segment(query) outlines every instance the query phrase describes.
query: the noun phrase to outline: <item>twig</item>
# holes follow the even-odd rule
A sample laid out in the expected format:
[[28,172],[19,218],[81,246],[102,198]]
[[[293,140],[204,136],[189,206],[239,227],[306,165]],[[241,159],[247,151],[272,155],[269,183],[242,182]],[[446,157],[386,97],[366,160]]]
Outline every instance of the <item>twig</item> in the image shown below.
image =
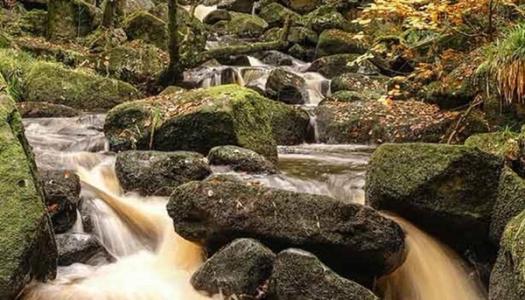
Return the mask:
[[463,121],[467,118],[470,113],[476,106],[480,105],[483,101],[481,97],[477,97],[470,105],[466,111],[461,116],[458,120],[456,124],[447,141],[447,144],[451,144],[453,139],[457,133]]

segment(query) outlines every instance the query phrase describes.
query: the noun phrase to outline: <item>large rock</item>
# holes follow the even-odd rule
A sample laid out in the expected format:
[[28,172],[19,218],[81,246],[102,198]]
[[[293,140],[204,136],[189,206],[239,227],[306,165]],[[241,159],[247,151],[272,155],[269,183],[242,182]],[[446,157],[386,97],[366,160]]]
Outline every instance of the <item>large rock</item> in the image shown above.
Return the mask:
[[235,146],[219,146],[211,149],[208,155],[208,160],[211,165],[221,165],[228,166],[234,170],[251,173],[264,173],[273,174],[277,172],[277,170],[274,164],[261,155],[251,150]]
[[389,103],[378,101],[332,101],[328,100],[321,103],[316,109],[319,138],[321,142],[334,144],[353,143],[373,143],[418,141],[425,142],[439,142],[454,122],[457,113],[441,112],[436,106],[416,101],[396,101]]
[[213,25],[213,27],[216,31],[221,32],[237,35],[238,37],[242,37],[246,38],[251,37],[258,37],[264,33],[268,26],[268,23],[263,19],[255,15],[243,13],[231,13],[231,20],[227,21],[220,21]]
[[263,286],[271,274],[275,258],[275,254],[269,249],[255,240],[249,239],[238,239],[229,244],[215,254],[202,265],[192,276],[191,281],[194,288],[201,291],[206,291],[209,295],[221,294],[226,297],[235,295],[241,299],[255,299],[263,289]]
[[346,73],[353,73],[359,70],[359,65],[350,65],[350,63],[359,57],[359,54],[338,54],[322,57],[315,60],[310,66],[307,71],[313,72],[317,72],[328,78],[332,78]]
[[70,40],[87,35],[99,25],[102,12],[99,8],[87,2],[80,0],[55,0],[49,1],[48,8],[48,35],[51,39],[58,40]]
[[370,76],[357,73],[344,73],[335,77],[334,77],[331,83],[331,91],[336,92],[341,90],[345,90],[354,91],[365,93],[370,93],[372,92],[379,96],[385,95],[387,91],[387,87],[388,77],[380,76]]
[[[165,151],[181,150],[194,151],[205,154],[213,147],[221,145],[234,145],[253,150],[274,161],[277,155],[275,142],[288,137],[296,141],[302,136],[304,141],[307,128],[304,117],[305,112],[265,98],[252,90],[234,85],[224,85],[210,88],[193,90],[183,93],[175,93],[123,104],[114,108],[108,114],[105,125],[105,133],[109,140],[111,148],[115,150],[136,149],[149,149],[151,140],[153,149]],[[150,138],[153,129],[154,139]]]
[[370,161],[366,182],[367,203],[377,209],[392,211],[411,221],[448,242],[457,249],[463,250],[469,247],[486,243],[488,239],[488,231],[497,190],[497,184],[503,163],[500,158],[469,147],[433,144],[419,144],[386,144],[379,147],[374,153]]
[[362,42],[354,38],[353,34],[337,29],[330,29],[322,32],[319,37],[319,41],[317,47],[317,56],[319,57],[336,54],[350,53],[354,53],[361,54],[367,51]]
[[297,249],[289,249],[279,253],[275,262],[270,282],[269,293],[268,299],[273,300],[298,299],[319,300],[331,299],[336,300],[373,300],[380,299],[371,292],[371,291],[352,281],[341,277],[324,264],[316,257],[310,253]]
[[299,19],[300,15],[291,10],[276,2],[272,2],[262,7],[259,16],[262,18],[272,27],[279,26],[283,26],[287,17],[294,21]]
[[235,239],[245,237],[257,239],[277,252],[290,247],[298,247],[314,253],[325,263],[338,272],[363,280],[390,272],[399,266],[404,260],[404,234],[397,224],[383,217],[375,211],[362,205],[346,203],[324,196],[297,193],[269,188],[224,178],[214,178],[201,182],[193,182],[178,187],[171,196],[168,206],[168,212],[174,223],[175,231],[186,239],[203,244],[211,253]]
[[44,171],[40,173],[44,186],[45,201],[52,221],[55,233],[63,233],[71,229],[77,220],[77,209],[80,198],[80,182],[77,175],[68,171]]
[[519,215],[512,219],[507,226],[503,234],[501,241],[499,254],[491,274],[489,288],[489,300],[498,300],[502,299],[509,300],[518,300],[525,299],[525,249],[523,246],[525,239],[525,231],[521,230],[525,221],[525,212],[522,211]]
[[325,30],[334,29],[338,29],[346,31],[352,29],[350,24],[343,15],[336,10],[333,6],[327,5],[323,5],[306,15],[301,19],[301,23],[305,24],[305,25],[319,33],[323,32]]
[[74,70],[65,68],[55,63],[39,62],[35,62],[25,76],[23,96],[26,101],[35,102],[48,102],[56,104],[66,105],[74,108],[92,111],[103,111],[109,109],[118,104],[138,98],[140,92],[128,83],[96,75],[80,70]]
[[489,236],[491,240],[495,245],[499,244],[502,235],[508,222],[522,211],[525,210],[525,180],[519,176],[509,168],[505,168],[502,173],[499,181],[497,195],[491,218]]
[[95,265],[106,264],[115,260],[113,257],[95,236],[89,234],[79,233],[66,233],[64,234],[60,234],[56,236],[56,241],[58,249],[58,265],[63,266],[67,266],[76,263]]
[[280,0],[282,3],[291,9],[299,13],[304,14],[302,13],[307,13],[313,10],[318,6],[320,5],[322,1],[320,0]]
[[17,107],[20,113],[23,118],[56,118],[63,117],[61,118],[80,116],[80,111],[70,107],[63,105],[56,104],[44,102],[18,102]]
[[305,79],[296,74],[290,72],[280,68],[279,68],[272,71],[269,76],[266,85],[266,95],[271,98],[288,104],[303,104],[308,102],[309,98]]
[[168,34],[166,28],[166,23],[161,19],[145,11],[137,11],[125,19],[123,25],[125,32],[130,39],[140,39],[148,43],[150,43],[161,49],[167,49]]
[[116,173],[123,188],[128,191],[135,191],[145,195],[169,196],[174,188],[185,183],[196,180],[203,180],[212,173],[204,158],[201,154],[183,151],[173,152],[145,151],[127,151],[118,153],[115,167]]
[[220,9],[225,9],[225,10],[238,12],[245,13],[252,13],[252,11],[254,4],[255,0],[221,0],[218,5],[219,10]]
[[22,122],[13,100],[3,91],[8,86],[0,74],[0,219],[0,299],[15,299],[23,287],[33,279],[40,280],[45,280],[54,278],[56,271],[56,264],[57,252],[50,219],[44,204],[43,190],[37,178],[37,173],[31,150],[25,138]]

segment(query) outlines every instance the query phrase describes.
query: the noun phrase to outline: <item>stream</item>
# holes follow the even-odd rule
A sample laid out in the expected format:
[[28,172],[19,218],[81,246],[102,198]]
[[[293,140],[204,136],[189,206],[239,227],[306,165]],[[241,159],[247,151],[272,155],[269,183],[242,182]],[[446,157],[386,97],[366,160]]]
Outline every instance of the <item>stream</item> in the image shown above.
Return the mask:
[[[210,299],[194,290],[189,282],[192,274],[203,262],[202,249],[197,245],[183,239],[176,234],[165,208],[168,199],[160,197],[140,197],[134,194],[123,194],[114,170],[114,154],[108,151],[103,132],[104,115],[86,115],[74,118],[25,119],[26,135],[35,152],[37,164],[40,169],[76,170],[82,181],[82,203],[79,214],[92,220],[93,226],[92,232],[117,260],[111,263],[104,261],[94,265],[76,264],[58,268],[57,280],[46,283],[34,282],[28,286],[22,297],[26,299],[101,299],[105,300],[122,299]],[[279,166],[282,173],[275,175],[250,175],[231,172],[223,168],[214,167],[214,173],[229,173],[246,180],[259,182],[270,187],[308,193],[328,195],[340,200],[364,204],[365,200],[364,190],[366,166],[374,147],[364,145],[338,145],[307,144],[303,145],[279,147]],[[435,300],[442,299],[486,299],[485,291],[477,283],[477,279],[460,258],[451,250],[403,219],[392,217],[400,224],[407,234],[408,257],[406,262],[392,274],[380,279],[377,286],[378,292],[388,300],[415,299]],[[82,224],[77,224],[71,231],[84,232]],[[214,295],[212,299],[222,299],[222,295]],[[147,237],[136,232],[146,233]]]

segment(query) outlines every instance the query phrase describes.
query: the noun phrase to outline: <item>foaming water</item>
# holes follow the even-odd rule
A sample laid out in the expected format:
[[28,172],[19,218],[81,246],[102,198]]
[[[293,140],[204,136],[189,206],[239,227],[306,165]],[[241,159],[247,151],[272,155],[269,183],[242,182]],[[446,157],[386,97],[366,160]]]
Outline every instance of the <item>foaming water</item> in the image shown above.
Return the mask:
[[408,251],[405,263],[396,271],[380,280],[379,285],[384,295],[384,300],[459,300],[473,300],[486,299],[486,294],[477,277],[471,273],[462,260],[450,249],[402,218],[394,216],[388,216],[399,224],[406,233],[406,246]]

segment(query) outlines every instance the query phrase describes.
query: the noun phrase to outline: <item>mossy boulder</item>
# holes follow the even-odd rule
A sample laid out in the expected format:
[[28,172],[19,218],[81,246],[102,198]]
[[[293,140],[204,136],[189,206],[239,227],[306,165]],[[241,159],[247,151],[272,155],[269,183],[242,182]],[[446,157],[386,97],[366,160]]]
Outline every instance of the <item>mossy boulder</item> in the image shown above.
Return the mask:
[[317,7],[322,3],[322,0],[280,0],[280,2],[284,4],[287,7],[297,12],[302,14],[307,13],[313,10]]
[[319,138],[321,142],[334,144],[355,143],[413,142],[417,141],[432,142],[439,142],[452,125],[456,117],[456,113],[441,112],[436,106],[416,101],[398,101],[390,103],[385,103],[378,101],[333,101],[325,100],[316,109]]
[[477,148],[485,152],[504,158],[510,161],[516,161],[520,156],[520,141],[521,137],[519,133],[508,131],[501,131],[499,132],[484,133],[473,135],[466,139],[464,145]]
[[48,28],[47,32],[50,39],[55,40],[68,40],[85,36],[95,29],[100,24],[102,12],[99,8],[87,2],[80,0],[55,0],[49,1],[48,8]]
[[309,96],[305,79],[298,75],[281,68],[277,68],[270,73],[266,85],[265,94],[270,98],[289,104],[304,104],[309,102]]
[[[318,37],[317,33],[306,27],[300,26],[291,26],[290,29],[289,34],[287,39],[289,43],[295,44],[299,44],[301,45],[314,47],[318,41]],[[282,36],[283,30],[282,28],[275,27],[266,31],[263,36],[263,40],[272,41],[278,40]]]
[[17,107],[20,113],[23,118],[57,118],[74,117],[80,115],[80,111],[67,106],[56,104],[49,103],[45,102],[18,102]]
[[313,72],[317,72],[328,78],[331,78],[342,75],[346,73],[355,73],[359,71],[359,67],[357,64],[353,65],[351,63],[361,55],[357,54],[337,54],[319,58],[312,62],[312,63],[308,69],[308,71]]
[[457,249],[464,250],[475,245],[487,243],[490,220],[497,193],[497,185],[503,164],[502,159],[470,147],[434,144],[386,144],[379,147],[374,153],[370,161],[366,179],[366,189],[367,203],[374,208],[394,212],[406,218],[447,242]]
[[492,242],[496,245],[498,245],[508,222],[522,211],[525,210],[525,180],[509,168],[505,168],[502,173],[499,181],[496,201],[493,210],[491,219],[489,236]]
[[30,68],[24,79],[24,86],[23,97],[26,101],[35,102],[47,102],[64,105],[83,110],[92,111],[102,111],[107,110],[118,104],[138,98],[140,93],[134,87],[127,83],[120,81],[88,73],[82,70],[76,70],[65,68],[60,65],[55,63],[39,62],[35,62]]
[[7,86],[4,78],[0,74],[0,200],[0,254],[0,299],[15,299],[24,286],[34,279],[43,281],[54,278],[56,271],[56,265],[57,251],[50,219],[45,207],[42,187],[38,179],[36,167],[30,147],[25,138],[21,117],[17,111],[14,101],[3,91]]
[[351,25],[341,13],[337,11],[335,7],[323,5],[306,15],[301,18],[300,23],[301,23],[319,33],[323,32],[325,30],[334,29],[338,29],[346,31],[353,29]]
[[332,94],[330,97],[323,99],[323,101],[327,101],[346,102],[364,101],[371,100],[378,100],[376,99],[371,99],[362,93],[354,91],[350,91],[342,90],[343,91],[338,91]]
[[257,1],[253,0],[221,0],[218,5],[218,8],[223,9],[230,11],[245,13],[251,13],[255,2]]
[[221,21],[215,24],[213,27],[216,31],[223,32],[246,38],[251,37],[257,37],[261,36],[268,27],[268,23],[263,19],[255,15],[243,13],[231,13],[231,20],[227,21]]
[[220,21],[227,21],[231,20],[231,15],[228,10],[220,9],[218,9],[211,12],[203,19],[203,23],[208,25],[212,25]]
[[167,66],[169,60],[167,53],[152,45],[137,40],[130,43],[112,48],[100,54],[97,63],[97,70],[103,74],[105,73],[115,78],[138,85],[145,89],[147,88],[146,85],[154,83],[158,78],[161,73]]
[[364,280],[392,271],[404,261],[404,233],[396,223],[382,216],[370,207],[339,201],[326,196],[298,193],[282,190],[273,189],[232,179],[215,177],[201,182],[191,182],[175,189],[168,204],[168,212],[174,223],[175,231],[184,238],[202,244],[212,253],[237,238],[253,238],[260,241],[276,252],[292,247],[301,248],[316,254],[323,262],[341,274]]
[[490,277],[489,292],[489,300],[496,300],[503,299],[508,300],[519,300],[525,298],[525,254],[523,244],[525,240],[525,231],[522,230],[525,219],[525,211],[522,211],[519,215],[513,218],[507,225],[501,239],[498,257],[494,266]]
[[[274,141],[290,137],[297,140],[307,129],[302,127],[303,123],[302,112],[261,96],[255,91],[235,85],[224,85],[215,87],[165,95],[119,105],[109,112],[106,120],[105,131],[112,149],[117,150],[134,149],[149,149],[150,141],[153,149],[166,151],[179,150],[196,151],[206,155],[211,148],[221,145],[235,145],[253,150],[271,160],[275,160],[277,155]],[[154,139],[150,137],[153,131]]]
[[273,300],[296,299],[322,300],[326,299],[341,300],[376,300],[380,299],[369,290],[355,282],[340,276],[320,261],[317,257],[310,253],[299,249],[289,249],[279,253],[275,262],[269,285],[269,295],[267,299]]
[[258,15],[267,22],[271,27],[282,26],[284,25],[286,19],[289,18],[293,21],[299,21],[300,15],[280,4],[276,2],[272,2],[262,7]]
[[31,35],[45,36],[48,30],[48,15],[47,11],[40,9],[35,9],[29,11],[21,16],[19,24],[21,30],[28,33],[33,34]]
[[351,53],[362,54],[366,52],[366,48],[364,44],[360,41],[355,38],[353,34],[337,29],[329,29],[322,32],[319,37],[319,41],[317,47],[317,57],[320,57],[329,55],[347,53]]
[[191,283],[195,289],[206,292],[210,295],[220,294],[226,297],[232,297],[240,296],[241,299],[252,299],[259,295],[271,274],[276,255],[269,249],[257,241],[252,239],[237,239],[223,248],[206,261],[194,274],[191,279]]
[[387,89],[388,77],[382,76],[375,76],[365,75],[357,73],[344,73],[333,78],[331,84],[331,91],[334,92],[341,91],[341,90],[362,92],[370,94],[374,94],[380,97],[387,94]]
[[208,155],[208,160],[211,165],[227,166],[236,171],[251,173],[263,173],[272,174],[277,173],[277,169],[273,163],[269,161],[261,155],[251,150],[235,146],[231,146],[219,146],[211,149]]
[[131,39],[139,39],[152,44],[161,49],[167,49],[167,44],[168,36],[166,28],[166,23],[161,19],[145,11],[138,11],[126,18],[123,23],[123,27],[127,35]]
[[203,156],[198,153],[182,151],[170,152],[148,151],[126,151],[118,154],[116,161],[115,168],[117,176],[123,188],[127,191],[134,191],[147,196],[155,195],[158,196],[169,196],[174,188],[185,183],[196,180],[203,180],[211,174],[211,171]]

